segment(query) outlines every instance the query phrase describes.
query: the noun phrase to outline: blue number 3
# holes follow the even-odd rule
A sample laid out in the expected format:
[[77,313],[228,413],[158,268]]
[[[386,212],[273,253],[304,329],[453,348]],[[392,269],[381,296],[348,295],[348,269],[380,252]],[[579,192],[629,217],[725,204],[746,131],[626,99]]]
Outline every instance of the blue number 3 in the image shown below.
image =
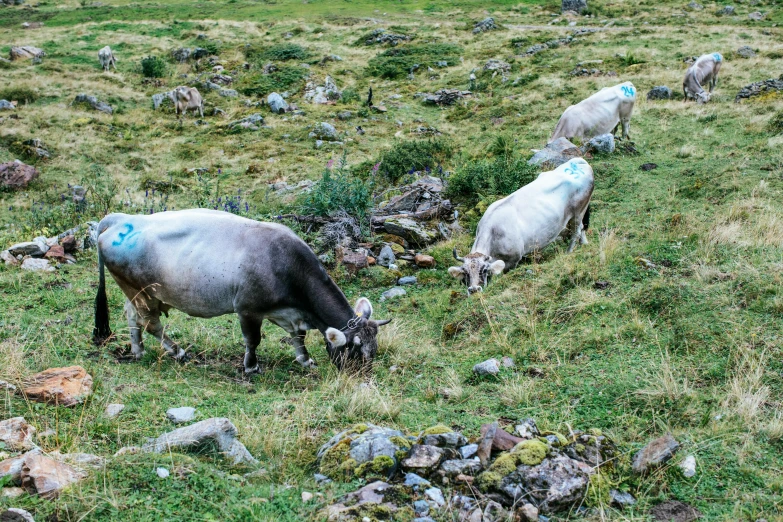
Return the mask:
[[573,162],[568,164],[570,165],[563,171],[567,174],[572,176],[573,177],[577,178],[581,176],[582,172],[580,168],[576,163]]

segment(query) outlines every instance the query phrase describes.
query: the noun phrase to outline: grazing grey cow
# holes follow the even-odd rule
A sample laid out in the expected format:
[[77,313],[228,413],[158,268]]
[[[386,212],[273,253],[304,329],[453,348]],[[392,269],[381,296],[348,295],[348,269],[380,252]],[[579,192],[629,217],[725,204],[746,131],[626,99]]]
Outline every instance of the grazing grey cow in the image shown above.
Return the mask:
[[[700,56],[687,70],[683,83],[684,102],[690,99],[694,99],[699,103],[705,103],[709,101],[712,93],[717,83],[718,76],[723,60],[721,54],[717,52]],[[702,85],[708,85],[709,92],[705,92]]]
[[203,118],[203,100],[198,90],[195,88],[184,86],[177,86],[171,93],[171,98],[175,105],[175,114],[185,114],[187,110],[193,109],[198,110],[201,117]]
[[246,373],[260,372],[255,350],[261,341],[261,323],[266,319],[286,330],[296,351],[296,360],[304,367],[315,365],[305,346],[305,333],[315,328],[324,335],[330,359],[341,369],[346,364],[369,369],[376,353],[378,328],[390,321],[372,321],[372,306],[366,298],[360,298],[352,309],[345,296],[328,275],[310,248],[288,228],[279,224],[258,222],[221,211],[195,209],[144,215],[109,214],[98,224],[99,286],[96,302],[94,341],[99,345],[111,336],[104,271],[106,267],[126,296],[125,308],[130,329],[133,356],[140,358],[143,354],[142,329],[154,335],[170,355],[182,361],[187,353],[166,335],[159,317],[173,308],[195,317],[209,318],[234,313],[238,315],[246,349],[244,364]]
[[593,170],[584,159],[577,158],[561,165],[553,171],[541,173],[537,179],[505,198],[490,205],[478,225],[471,254],[461,259],[454,248],[453,256],[464,264],[448,268],[449,273],[465,283],[469,294],[483,290],[492,276],[515,267],[529,253],[543,248],[558,238],[570,224],[570,241],[568,252],[572,252],[578,241],[587,244],[583,223],[593,190]]
[[104,71],[108,71],[111,66],[116,70],[116,59],[113,54],[109,46],[105,46],[104,48],[100,49],[98,55],[100,63]]
[[622,138],[628,138],[630,121],[636,99],[636,89],[630,81],[610,87],[604,88],[581,102],[566,109],[557,124],[553,134],[549,141],[551,142],[561,137],[587,139],[610,132],[614,134],[622,124]]

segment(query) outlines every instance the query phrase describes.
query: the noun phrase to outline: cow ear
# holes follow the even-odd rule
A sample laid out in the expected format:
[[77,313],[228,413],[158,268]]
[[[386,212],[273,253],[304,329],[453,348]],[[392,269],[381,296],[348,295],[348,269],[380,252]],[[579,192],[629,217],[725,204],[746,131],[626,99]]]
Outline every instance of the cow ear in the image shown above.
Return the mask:
[[464,275],[464,271],[462,267],[454,266],[450,267],[449,266],[448,272],[451,276],[455,278],[459,278],[463,276]]
[[370,301],[366,298],[363,297],[358,299],[355,305],[354,310],[357,316],[361,317],[364,319],[369,319],[373,313],[373,309]]
[[344,333],[336,328],[328,327],[325,333],[327,340],[331,343],[333,347],[338,348],[345,345],[347,341]]
[[495,275],[497,275],[501,274],[505,267],[505,262],[501,260],[497,260],[492,263],[491,262],[490,268],[491,272]]

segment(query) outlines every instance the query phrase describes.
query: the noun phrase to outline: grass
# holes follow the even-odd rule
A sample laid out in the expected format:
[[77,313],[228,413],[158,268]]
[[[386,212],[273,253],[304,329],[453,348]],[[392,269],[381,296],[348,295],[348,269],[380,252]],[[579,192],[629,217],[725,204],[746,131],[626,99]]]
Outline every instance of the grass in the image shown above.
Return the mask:
[[[26,62],[4,66],[2,91],[19,99],[18,119],[1,115],[0,162],[17,158],[15,143],[37,136],[53,150],[53,158],[38,163],[42,176],[24,191],[0,193],[0,247],[98,218],[109,208],[130,212],[219,205],[263,220],[299,207],[295,196],[277,196],[268,184],[321,179],[326,164],[347,154],[348,183],[366,178],[384,157],[393,170],[367,181],[379,195],[418,162],[466,181],[453,195],[467,232],[426,249],[438,261],[435,270],[400,269],[420,279],[405,297],[379,303],[380,294],[394,284],[395,273],[375,267],[353,276],[338,268],[331,272],[350,299],[369,296],[379,318],[394,318],[382,331],[374,375],[367,384],[334,371],[317,334],[306,339],[319,368],[307,372],[298,367],[280,329],[267,324],[259,353],[267,372],[248,381],[242,374],[242,339],[235,316],[196,320],[174,311],[166,322],[169,334],[197,354],[196,362],[178,366],[147,338],[148,354],[138,363],[119,363],[116,355],[130,345],[118,287],[107,286],[116,342],[100,350],[91,345],[92,306],[97,278],[94,250],[54,274],[34,274],[0,265],[0,379],[17,382],[31,373],[56,365],[82,364],[95,378],[95,395],[76,410],[53,409],[0,392],[0,419],[21,414],[41,431],[56,430],[39,441],[46,451],[90,452],[105,456],[171,429],[164,411],[183,404],[198,407],[199,417],[228,416],[268,473],[250,479],[208,454],[118,458],[55,502],[0,497],[0,507],[23,506],[43,520],[183,520],[314,519],[319,509],[358,483],[314,484],[316,450],[333,434],[356,422],[374,422],[414,433],[440,422],[475,438],[483,422],[534,417],[543,430],[600,429],[618,443],[621,486],[639,499],[637,506],[621,514],[603,505],[604,519],[644,520],[649,507],[669,497],[693,504],[710,520],[776,520],[783,507],[783,448],[781,335],[783,219],[780,95],[733,104],[734,93],[748,83],[778,76],[780,10],[771,3],[737,5],[738,17],[715,17],[716,6],[685,12],[679,2],[591,2],[592,18],[578,18],[578,26],[613,26],[528,58],[514,56],[531,45],[567,35],[567,19],[552,24],[560,3],[456,1],[354,2],[129,2],[110,0],[96,8],[70,1],[4,9],[0,22],[10,41],[43,47],[49,56],[39,66]],[[561,243],[546,248],[522,267],[494,279],[483,295],[469,299],[447,273],[453,247],[469,250],[474,226],[487,204],[532,176],[523,166],[530,149],[541,149],[563,110],[601,88],[631,79],[640,93],[630,128],[637,155],[620,148],[614,155],[591,159],[596,179],[588,244],[569,255]],[[189,114],[180,126],[170,108],[153,112],[148,97],[210,72],[210,65],[168,63],[163,77],[144,81],[138,64],[146,56],[166,56],[177,47],[203,46],[213,41],[221,63],[250,103],[204,91],[206,127]],[[727,60],[711,103],[647,102],[643,94],[662,83],[677,91],[685,69],[684,57],[718,50],[725,56],[751,41],[759,53],[753,60]],[[439,67],[384,77],[368,67],[387,51],[449,44],[450,64]],[[469,89],[469,75],[493,57],[513,64],[507,82],[478,73],[481,91],[452,108],[425,106],[413,95],[445,88]],[[643,479],[630,475],[630,456],[653,437],[671,431],[684,447],[670,465]],[[334,105],[312,106],[300,100],[306,76],[319,83],[329,74],[348,95]],[[305,114],[276,115],[252,104],[272,90],[287,91]],[[357,37],[379,27],[417,37],[395,48],[354,45]],[[315,149],[307,134],[318,120],[335,124],[344,146]],[[476,379],[470,370],[477,362],[505,355],[516,361],[496,378]],[[122,108],[111,116],[68,105],[81,91]],[[577,63],[600,59],[621,77],[569,77]],[[231,132],[226,123],[256,112],[264,114],[266,126],[257,131]],[[246,44],[263,52],[274,48],[279,75],[262,73],[265,58],[248,60]],[[108,43],[119,59],[117,72],[102,73],[96,51]],[[473,36],[472,23],[488,14],[507,29]],[[447,149],[427,150],[418,127],[435,127]],[[71,205],[68,183],[91,188],[87,207]],[[688,453],[697,456],[697,477],[686,480],[676,466]],[[371,112],[363,104],[369,86],[388,113]],[[128,406],[116,420],[105,419],[103,409],[114,401]],[[163,486],[153,470],[166,466],[173,474]],[[41,29],[21,30],[21,21],[45,21]],[[301,491],[322,493],[313,503],[301,503]],[[749,22],[747,12],[768,11],[765,21]],[[350,122],[335,118],[345,110],[355,113]],[[657,163],[655,171],[639,170],[643,163]],[[581,518],[601,520],[600,509]],[[344,60],[319,62],[332,53]],[[309,242],[314,235],[296,227]],[[300,61],[299,49],[313,53]]]

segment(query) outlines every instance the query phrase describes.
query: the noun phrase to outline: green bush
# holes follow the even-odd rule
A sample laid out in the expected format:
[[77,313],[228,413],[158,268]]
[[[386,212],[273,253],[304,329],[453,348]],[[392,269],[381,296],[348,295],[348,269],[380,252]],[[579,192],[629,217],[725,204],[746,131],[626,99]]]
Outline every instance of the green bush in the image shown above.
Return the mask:
[[768,124],[768,129],[775,134],[783,133],[783,110],[774,115]]
[[294,89],[304,82],[307,72],[305,68],[292,66],[285,66],[269,74],[263,74],[259,73],[246,76],[238,83],[237,90],[247,96],[263,96],[275,91],[279,92]]
[[309,58],[310,54],[307,50],[297,44],[289,43],[283,43],[264,48],[259,48],[252,46],[247,49],[245,53],[248,59],[258,62],[276,61],[303,60]]
[[6,87],[0,91],[0,99],[28,104],[33,103],[40,97],[37,91],[28,87]]
[[431,139],[429,140],[401,141],[395,144],[392,148],[381,155],[379,173],[389,182],[394,183],[406,173],[411,174],[417,171],[424,171],[436,168],[441,165],[453,155],[453,148],[444,139]]
[[459,166],[448,180],[447,193],[450,197],[459,198],[471,203],[477,202],[481,196],[494,195],[507,196],[535,179],[538,173],[537,168],[527,164],[527,160],[521,157],[510,155],[501,155],[493,158],[468,161]]
[[219,42],[210,40],[205,42],[200,42],[200,47],[206,50],[212,55],[217,55],[220,53],[221,47]]
[[342,211],[362,221],[367,215],[372,203],[370,186],[360,179],[350,175],[346,167],[345,157],[343,157],[334,171],[329,164],[324,170],[321,179],[316,182],[311,191],[304,196],[300,203],[301,211],[306,214],[311,214],[319,216],[330,216],[337,212]]
[[361,100],[361,98],[358,92],[353,88],[348,87],[344,89],[341,94],[341,101],[346,104]]
[[166,64],[164,60],[156,56],[148,56],[141,59],[141,67],[143,76],[149,78],[161,78],[165,76],[166,70]]
[[407,76],[416,64],[421,69],[428,67],[438,67],[438,62],[445,62],[447,66],[452,66],[459,62],[459,54],[463,51],[459,46],[452,44],[418,44],[393,47],[377,55],[369,61],[367,71],[369,75],[389,79],[396,79]]

